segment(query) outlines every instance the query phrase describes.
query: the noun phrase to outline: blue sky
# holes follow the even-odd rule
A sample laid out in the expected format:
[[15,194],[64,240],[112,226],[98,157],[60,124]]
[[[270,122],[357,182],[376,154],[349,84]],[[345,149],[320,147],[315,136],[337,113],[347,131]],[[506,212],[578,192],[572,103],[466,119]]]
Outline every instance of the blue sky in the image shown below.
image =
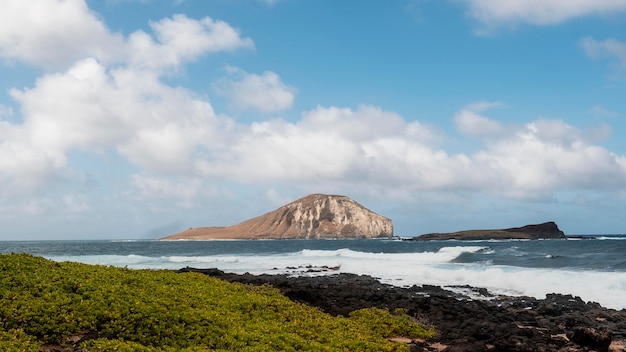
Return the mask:
[[567,234],[626,233],[626,36],[626,1],[618,0],[441,0],[356,1],[254,0],[6,0],[0,12],[0,239],[85,239],[158,238],[190,227],[230,225],[261,214],[310,193],[342,194],[393,220],[396,234],[405,236],[466,229],[511,227],[554,220]]

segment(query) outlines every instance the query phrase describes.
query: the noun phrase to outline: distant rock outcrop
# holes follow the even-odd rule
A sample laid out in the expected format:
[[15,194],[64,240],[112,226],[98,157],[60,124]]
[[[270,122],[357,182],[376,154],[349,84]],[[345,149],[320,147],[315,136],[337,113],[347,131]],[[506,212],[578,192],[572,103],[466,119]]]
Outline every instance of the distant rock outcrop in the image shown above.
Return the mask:
[[494,230],[471,230],[448,233],[435,233],[425,234],[414,238],[413,240],[479,240],[502,239],[555,239],[566,238],[565,234],[560,230],[555,222],[547,222],[542,224],[528,225],[522,227]]
[[352,238],[370,238],[391,237],[393,233],[392,221],[369,210],[348,197],[336,195],[311,194],[261,216],[243,222],[229,227],[209,227],[191,228],[180,233],[162,238],[162,240],[201,240],[224,239],[329,239]]

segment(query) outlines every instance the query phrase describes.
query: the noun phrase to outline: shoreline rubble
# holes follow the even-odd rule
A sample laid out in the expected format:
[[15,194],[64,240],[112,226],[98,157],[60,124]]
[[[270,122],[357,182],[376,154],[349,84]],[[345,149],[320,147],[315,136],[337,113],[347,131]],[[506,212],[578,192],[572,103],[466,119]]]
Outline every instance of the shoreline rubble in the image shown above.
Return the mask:
[[[617,352],[626,351],[626,309],[616,310],[603,307],[597,303],[584,301],[571,295],[550,294],[544,299],[524,297],[493,295],[483,288],[460,286],[453,290],[431,285],[404,287],[398,287],[382,283],[373,277],[346,273],[311,276],[232,274],[216,269],[202,269],[186,267],[176,272],[198,272],[228,281],[256,285],[271,284],[292,300],[316,307],[332,315],[347,315],[353,310],[370,307],[385,308],[392,310],[401,308],[424,325],[433,325],[439,334],[429,341],[412,341],[409,345],[412,351],[444,351],[449,352],[482,351],[603,351]],[[486,299],[475,299],[481,295]]]

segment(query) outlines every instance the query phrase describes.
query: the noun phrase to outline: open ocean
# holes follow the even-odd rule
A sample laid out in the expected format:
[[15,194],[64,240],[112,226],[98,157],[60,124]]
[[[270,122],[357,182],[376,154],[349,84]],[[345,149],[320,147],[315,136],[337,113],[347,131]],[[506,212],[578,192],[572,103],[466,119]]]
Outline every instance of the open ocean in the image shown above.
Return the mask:
[[200,268],[218,268],[224,271],[238,273],[268,274],[319,275],[342,272],[368,275],[378,278],[383,282],[399,286],[424,285],[452,286],[467,285],[486,288],[495,294],[522,295],[543,298],[549,293],[571,294],[584,300],[597,302],[607,308],[626,309],[626,235],[618,236],[600,236],[595,239],[471,241],[429,241],[425,242],[375,239],[371,240],[289,240],[245,241],[6,241],[0,242],[0,253],[25,252],[58,261],[68,261],[142,269],[178,269],[188,266]]

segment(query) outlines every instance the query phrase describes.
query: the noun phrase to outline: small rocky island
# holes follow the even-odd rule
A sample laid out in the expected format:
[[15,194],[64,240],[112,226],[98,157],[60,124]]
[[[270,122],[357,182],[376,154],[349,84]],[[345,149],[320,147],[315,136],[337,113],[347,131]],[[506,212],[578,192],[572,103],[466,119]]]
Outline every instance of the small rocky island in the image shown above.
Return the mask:
[[235,239],[322,239],[363,238],[388,238],[393,236],[393,225],[391,220],[369,210],[348,197],[339,195],[311,194],[263,215],[229,227],[205,227],[191,228],[177,234],[162,238],[161,240],[212,240]]
[[411,239],[419,241],[430,240],[484,240],[523,239],[562,239],[566,238],[564,232],[560,230],[555,222],[547,222],[540,224],[528,225],[521,227],[503,229],[489,230],[470,230],[448,233],[433,233],[421,235]]

